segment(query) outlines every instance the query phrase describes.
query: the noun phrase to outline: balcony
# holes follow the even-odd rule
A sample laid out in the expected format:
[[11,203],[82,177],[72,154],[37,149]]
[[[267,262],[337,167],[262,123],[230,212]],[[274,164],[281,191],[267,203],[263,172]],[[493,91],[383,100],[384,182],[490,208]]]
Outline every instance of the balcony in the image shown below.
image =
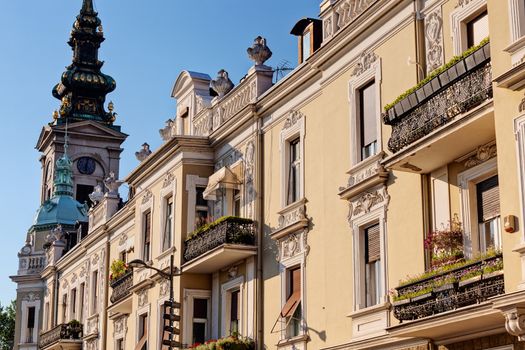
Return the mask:
[[395,288],[397,295],[394,302],[394,316],[401,321],[410,321],[424,318],[473,305],[480,303],[490,298],[504,293],[503,259],[501,255],[496,255],[489,258],[463,264],[457,267]]
[[65,350],[80,350],[82,347],[82,341],[81,339],[83,326],[81,324],[77,325],[70,324],[60,324],[48,331],[40,334],[39,349],[54,350],[62,349]]
[[492,68],[490,58],[490,44],[486,43],[464,54],[461,59],[455,59],[445,66],[421,86],[421,84],[405,93],[393,104],[389,106],[383,116],[384,123],[392,126],[392,133],[388,143],[388,148],[394,154],[385,160],[386,166],[397,170],[425,173],[450,162],[466,154],[479,146],[487,143],[494,139],[494,120],[492,102],[493,91],[492,82]]
[[110,302],[114,304],[131,295],[130,291],[133,286],[133,272],[134,271],[130,270],[120,277],[111,282],[110,284],[113,290],[110,298]]
[[186,262],[182,267],[182,272],[195,273],[211,273],[236,262],[240,260],[245,259],[256,254],[255,237],[255,225],[252,220],[233,217],[224,217],[194,232],[186,242],[184,253],[184,258]]

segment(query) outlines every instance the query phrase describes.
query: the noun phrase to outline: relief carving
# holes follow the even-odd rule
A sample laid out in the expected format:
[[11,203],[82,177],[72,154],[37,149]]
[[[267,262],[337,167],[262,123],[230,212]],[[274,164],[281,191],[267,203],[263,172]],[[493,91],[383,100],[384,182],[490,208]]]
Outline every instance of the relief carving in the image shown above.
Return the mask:
[[143,307],[147,305],[148,301],[148,289],[144,289],[138,292],[138,305],[139,307]]
[[153,196],[152,192],[148,189],[146,189],[141,201],[142,205],[147,204],[153,197]]
[[305,256],[309,254],[310,248],[307,242],[308,230],[304,228],[304,230],[291,234],[284,238],[278,241],[278,253],[276,257],[277,261],[294,257],[300,254],[304,254]]
[[378,206],[387,206],[390,198],[386,190],[386,187],[382,187],[374,191],[364,193],[355,200],[349,202],[349,209],[348,220],[351,225],[352,221],[357,217],[369,213],[373,209]]
[[425,17],[425,35],[427,51],[427,73],[429,73],[440,67],[444,64],[443,51],[442,26],[442,16],[441,7],[439,7]]
[[365,53],[365,52],[360,55],[360,56],[357,64],[352,73],[352,76],[359,76],[371,68],[374,63],[378,60],[378,56],[374,53],[372,52]]
[[289,129],[290,128],[295,125],[296,125],[299,120],[305,116],[300,112],[298,111],[293,110],[295,111],[290,111],[289,115],[285,121],[283,128],[283,130]]
[[162,187],[163,189],[169,186],[173,183],[174,179],[175,179],[173,174],[171,173],[167,173],[164,179]]
[[245,186],[246,196],[245,201],[247,218],[253,218],[254,216],[255,193],[254,182],[254,175],[255,165],[254,167],[255,159],[255,146],[253,141],[249,141],[246,147],[244,158],[245,166]]
[[497,153],[496,143],[490,143],[485,145],[478,147],[474,155],[470,156],[465,162],[464,165],[466,168],[470,168],[485,162],[490,159],[496,157]]

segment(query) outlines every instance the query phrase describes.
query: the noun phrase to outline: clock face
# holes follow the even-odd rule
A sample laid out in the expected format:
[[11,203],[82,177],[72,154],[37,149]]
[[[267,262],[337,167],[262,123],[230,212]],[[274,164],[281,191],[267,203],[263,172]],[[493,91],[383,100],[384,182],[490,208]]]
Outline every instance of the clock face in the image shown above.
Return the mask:
[[96,164],[95,160],[89,157],[82,157],[77,160],[77,168],[80,173],[83,174],[89,175],[93,174],[96,168]]

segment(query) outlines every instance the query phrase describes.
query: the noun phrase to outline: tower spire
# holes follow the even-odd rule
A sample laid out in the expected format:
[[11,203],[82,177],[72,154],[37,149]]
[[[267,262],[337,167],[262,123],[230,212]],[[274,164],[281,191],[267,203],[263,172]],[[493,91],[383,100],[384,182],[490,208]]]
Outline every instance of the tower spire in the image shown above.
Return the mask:
[[93,5],[93,0],[83,0],[81,10],[74,23],[68,43],[73,51],[73,61],[62,75],[61,80],[53,89],[53,96],[61,101],[60,114],[56,124],[62,124],[67,120],[74,122],[86,120],[92,120],[112,126],[114,118],[111,113],[107,112],[104,107],[106,95],[115,89],[116,84],[113,78],[100,72],[103,62],[98,59],[98,51],[104,38],[100,19]]

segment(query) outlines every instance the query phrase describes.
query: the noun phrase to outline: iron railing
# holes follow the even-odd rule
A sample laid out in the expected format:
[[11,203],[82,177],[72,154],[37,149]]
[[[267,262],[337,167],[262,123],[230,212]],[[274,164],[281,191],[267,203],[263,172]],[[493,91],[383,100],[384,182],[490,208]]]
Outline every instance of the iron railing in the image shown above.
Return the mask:
[[83,326],[80,324],[73,326],[69,324],[59,324],[52,329],[46,332],[40,333],[39,349],[44,349],[62,340],[77,340],[81,341],[82,331]]
[[255,245],[255,227],[253,221],[245,219],[231,218],[227,218],[221,222],[187,240],[185,245],[184,258],[187,261],[194,259],[219,246],[225,244]]
[[120,277],[112,281],[110,284],[113,290],[110,299],[111,303],[115,303],[130,295],[131,294],[130,290],[133,285],[133,272],[134,271],[130,270]]

